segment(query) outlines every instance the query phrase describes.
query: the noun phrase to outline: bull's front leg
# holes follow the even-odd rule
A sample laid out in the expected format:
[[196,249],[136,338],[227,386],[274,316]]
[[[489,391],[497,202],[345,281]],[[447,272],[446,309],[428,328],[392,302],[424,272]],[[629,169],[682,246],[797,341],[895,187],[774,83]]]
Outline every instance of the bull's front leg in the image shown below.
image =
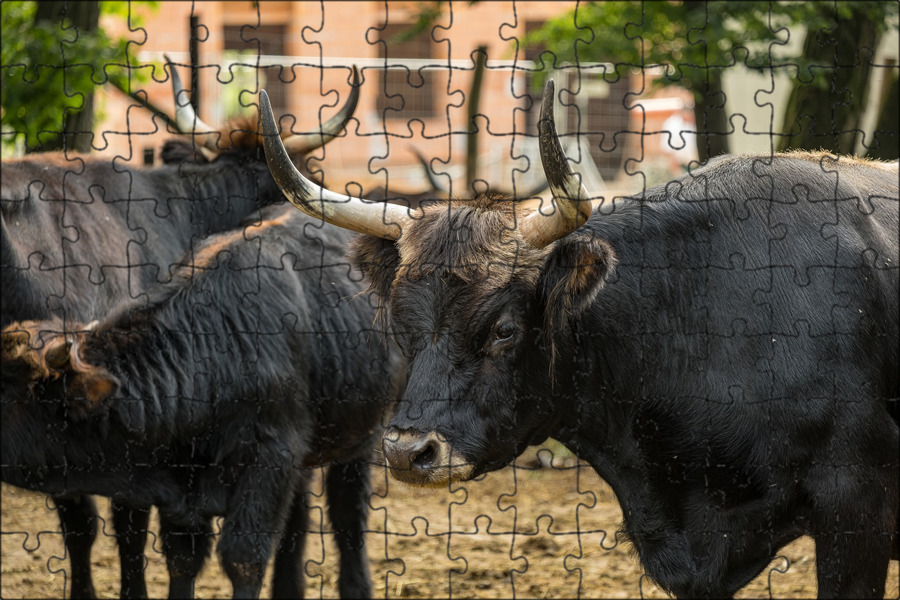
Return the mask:
[[[815,508],[812,534],[815,541],[819,598],[884,598],[888,567],[892,554],[893,537],[897,535],[897,509],[900,493],[899,478],[895,453],[892,457],[884,456],[875,457],[870,462],[879,466],[821,464],[807,483],[816,490],[811,494]],[[896,432],[890,443],[884,445],[897,451]]]
[[71,497],[53,497],[54,502],[57,508],[65,545],[69,557],[71,572],[71,598],[96,598],[96,593],[92,581],[90,555],[97,531],[97,512],[95,503],[91,497],[86,495]]
[[190,525],[176,524],[161,512],[160,517],[160,531],[169,577],[169,598],[193,598],[196,579],[210,553],[212,531],[209,520],[201,520]]
[[329,514],[340,556],[339,591],[341,598],[371,598],[373,594],[368,558],[365,545],[365,538],[370,490],[370,474],[368,461],[361,459],[345,463],[338,463],[329,467],[326,477],[326,493]]
[[306,532],[309,527],[309,507],[306,496],[308,490],[309,472],[303,471],[299,476],[285,528],[278,545],[274,562],[272,585],[272,598],[303,598],[305,594],[305,582],[303,570],[303,556]]
[[147,593],[144,570],[145,557],[144,553],[150,516],[150,509],[136,508],[125,506],[113,501],[111,505],[113,526],[116,533],[118,549],[120,560],[120,599],[142,599],[148,597]]
[[275,543],[284,529],[298,480],[298,471],[291,465],[290,452],[282,447],[262,449],[258,455],[246,463],[252,465],[242,468],[237,482],[229,492],[225,517],[221,538],[217,548],[223,568],[233,584],[233,598],[257,598],[261,590],[265,569]]

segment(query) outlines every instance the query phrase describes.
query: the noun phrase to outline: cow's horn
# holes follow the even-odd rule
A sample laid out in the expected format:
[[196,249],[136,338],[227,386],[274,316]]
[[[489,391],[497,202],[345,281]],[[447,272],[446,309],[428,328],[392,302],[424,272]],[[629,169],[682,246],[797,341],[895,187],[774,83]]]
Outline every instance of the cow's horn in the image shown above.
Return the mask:
[[406,208],[388,203],[372,202],[355,197],[336,193],[326,189],[305,178],[292,162],[281,140],[268,96],[264,90],[259,94],[261,125],[266,157],[270,172],[283,193],[292,204],[306,214],[334,225],[361,233],[393,240],[400,238],[404,224],[410,219]]
[[523,239],[533,246],[541,248],[573,232],[587,221],[592,211],[590,196],[578,177],[572,172],[557,135],[553,114],[555,89],[554,81],[551,79],[546,83],[543,95],[540,119],[538,124],[540,152],[544,172],[552,193],[555,208],[549,215],[537,210],[522,219],[520,226]]
[[426,177],[432,190],[438,192],[449,195],[449,191],[440,184],[434,176],[431,170],[429,162],[425,158],[418,150],[414,149],[411,150],[422,167]]
[[359,98],[359,91],[361,84],[358,70],[355,64],[352,68],[353,76],[352,87],[348,99],[339,112],[325,123],[319,132],[303,135],[294,135],[284,138],[283,143],[287,151],[291,154],[305,154],[329,142],[343,130],[356,110]]
[[[203,122],[195,112],[189,100],[187,92],[183,85],[175,67],[167,55],[164,56],[170,71],[175,104],[175,117],[176,125],[183,134],[218,134],[218,132]],[[201,135],[201,146],[216,153],[219,153],[215,135]]]

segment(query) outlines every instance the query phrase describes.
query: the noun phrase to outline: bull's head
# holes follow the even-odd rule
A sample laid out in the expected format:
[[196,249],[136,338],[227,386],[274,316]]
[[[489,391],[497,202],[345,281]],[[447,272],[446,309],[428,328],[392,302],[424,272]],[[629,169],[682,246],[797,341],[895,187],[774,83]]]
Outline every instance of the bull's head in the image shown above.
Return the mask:
[[280,143],[268,98],[261,92],[262,131],[270,170],[287,198],[302,211],[333,224],[367,234],[356,240],[352,259],[363,270],[389,318],[393,333],[410,364],[408,384],[397,413],[383,437],[383,450],[396,478],[414,483],[438,485],[454,479],[466,479],[507,464],[529,444],[545,440],[559,420],[551,399],[571,385],[570,324],[590,305],[615,260],[609,245],[579,230],[593,210],[587,192],[570,169],[558,139],[553,119],[553,81],[545,89],[539,130],[543,166],[555,200],[550,207],[492,197],[433,205],[414,211],[404,207],[368,201],[331,192],[306,179],[293,166]]
[[[107,407],[107,401],[119,391],[119,381],[104,368],[86,364],[80,357],[80,346],[96,322],[88,325],[71,324],[66,328],[59,319],[48,321],[29,321],[13,323],[3,329],[0,362],[2,369],[4,418],[15,418],[16,403],[36,409],[35,403],[47,404],[46,409],[65,409],[68,417],[79,420],[104,411]],[[64,398],[64,402],[55,407],[45,398]]]
[[[222,132],[209,126],[201,120],[192,107],[186,90],[174,65],[167,55],[165,58],[171,74],[172,87],[175,103],[175,123],[180,132],[193,137],[197,148],[206,160],[213,160],[222,152],[234,144],[234,138],[226,139]],[[352,70],[353,78],[351,90],[343,107],[332,118],[325,122],[320,130],[315,133],[286,135],[283,139],[283,143],[288,152],[293,156],[306,154],[330,141],[340,134],[351,118],[358,104],[360,84],[358,69],[354,66]]]

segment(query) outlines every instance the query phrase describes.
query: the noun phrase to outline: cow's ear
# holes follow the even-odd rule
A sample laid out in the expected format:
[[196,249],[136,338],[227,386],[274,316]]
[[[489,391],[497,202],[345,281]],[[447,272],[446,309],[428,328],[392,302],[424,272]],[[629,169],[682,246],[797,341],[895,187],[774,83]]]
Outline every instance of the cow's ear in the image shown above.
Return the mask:
[[399,262],[399,252],[394,241],[367,235],[360,235],[355,238],[350,247],[350,257],[354,265],[361,270],[369,282],[370,288],[378,294],[382,302],[386,302],[389,297],[391,285],[395,277]]
[[76,420],[83,419],[93,414],[98,414],[105,411],[109,404],[111,399],[118,394],[121,382],[104,368],[85,365],[81,369],[75,374],[67,390],[67,404],[69,408],[69,415]]
[[64,370],[69,363],[72,344],[73,343],[60,334],[47,341],[47,347],[44,352],[44,361],[49,370],[54,371],[59,371]]
[[612,248],[606,241],[587,235],[574,233],[560,241],[546,259],[538,281],[538,291],[545,308],[545,327],[554,330],[565,325],[570,318],[580,315],[593,301],[604,284],[605,278],[615,269],[616,257]]

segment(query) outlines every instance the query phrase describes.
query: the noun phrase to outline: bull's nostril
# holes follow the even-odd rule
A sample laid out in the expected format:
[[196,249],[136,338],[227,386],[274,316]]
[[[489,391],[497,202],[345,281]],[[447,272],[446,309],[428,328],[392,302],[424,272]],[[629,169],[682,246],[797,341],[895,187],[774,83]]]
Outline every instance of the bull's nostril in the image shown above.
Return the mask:
[[413,468],[424,469],[431,468],[437,455],[434,442],[429,442],[424,449],[413,457],[412,464]]

